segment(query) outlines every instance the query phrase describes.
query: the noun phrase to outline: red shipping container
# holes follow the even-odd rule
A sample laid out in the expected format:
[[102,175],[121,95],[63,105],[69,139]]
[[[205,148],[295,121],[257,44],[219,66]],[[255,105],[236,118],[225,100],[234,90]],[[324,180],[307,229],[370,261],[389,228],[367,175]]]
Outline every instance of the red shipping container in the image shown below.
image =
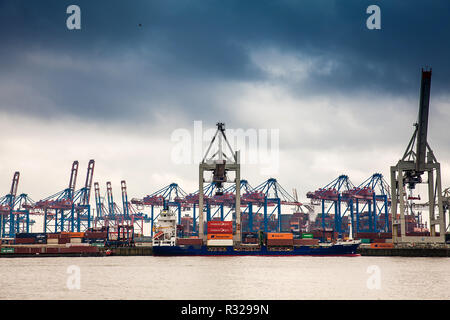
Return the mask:
[[89,239],[106,239],[107,235],[107,232],[85,232],[85,234],[84,238]]
[[233,228],[213,227],[209,227],[208,229],[208,233],[211,234],[232,234],[233,232]]
[[80,246],[74,247],[76,246],[70,246],[72,247],[60,248],[60,253],[85,253],[98,252],[98,248],[97,247],[89,246]]
[[180,238],[176,240],[176,244],[179,245],[202,245],[203,243],[202,239],[196,238]]
[[37,241],[36,240],[33,236],[33,238],[16,238],[15,241],[16,244],[33,244]]
[[319,239],[294,239],[294,245],[299,246],[305,246],[318,245],[319,243]]
[[31,249],[30,247],[30,252],[31,254],[42,253],[42,248],[38,247],[32,247]]
[[59,248],[46,248],[46,253],[53,254],[58,254],[59,252]]
[[293,240],[291,239],[268,239],[267,241],[267,245],[270,246],[293,246]]
[[233,222],[231,221],[208,221],[207,226],[210,227],[217,227],[232,228],[233,224]]
[[70,238],[66,237],[68,238],[59,238],[58,240],[58,244],[63,244],[70,243]]
[[28,247],[15,247],[14,253],[19,254],[29,254],[30,252],[30,248]]

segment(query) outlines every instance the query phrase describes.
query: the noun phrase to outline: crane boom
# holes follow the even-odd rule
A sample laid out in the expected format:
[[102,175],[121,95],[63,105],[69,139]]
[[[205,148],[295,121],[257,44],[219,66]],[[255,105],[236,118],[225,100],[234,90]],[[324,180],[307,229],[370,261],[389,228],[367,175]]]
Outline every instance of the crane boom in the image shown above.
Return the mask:
[[115,214],[114,205],[112,190],[112,187],[111,182],[108,181],[106,185],[107,185],[107,192],[108,206],[110,216]]
[[416,172],[423,172],[425,169],[427,141],[428,119],[429,113],[430,89],[431,85],[431,76],[432,72],[430,68],[429,72],[422,69],[422,73],[420,94],[419,109],[417,129],[416,159]]
[[85,191],[83,195],[82,201],[82,205],[88,205],[90,201],[90,193],[92,185],[93,175],[94,170],[95,162],[94,160],[90,160],[88,164],[86,179],[85,184]]
[[95,199],[97,212],[97,217],[102,217],[103,212],[101,200],[99,184],[100,183],[96,182],[95,181],[94,186]]
[[13,205],[17,192],[20,175],[20,172],[16,171],[14,174],[10,191],[11,199],[10,199]]
[[78,161],[74,161],[72,165],[71,173],[70,178],[68,189],[72,190],[71,191],[71,197],[73,197],[76,185],[76,181],[77,177],[78,169],[79,162]]
[[125,180],[122,180],[121,183],[122,198],[123,204],[123,211],[124,215],[128,217],[129,215],[129,205],[127,195],[127,191],[126,184]]

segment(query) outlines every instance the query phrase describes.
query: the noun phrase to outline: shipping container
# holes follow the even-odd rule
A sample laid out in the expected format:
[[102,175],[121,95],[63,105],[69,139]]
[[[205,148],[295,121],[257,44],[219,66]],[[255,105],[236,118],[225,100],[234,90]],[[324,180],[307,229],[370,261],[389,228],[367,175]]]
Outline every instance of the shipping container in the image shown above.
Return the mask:
[[82,238],[71,238],[70,241],[70,243],[82,243]]
[[14,238],[29,238],[42,239],[46,239],[47,237],[46,233],[16,233],[16,237]]
[[47,235],[47,239],[57,239],[61,236],[60,235],[59,233],[50,233],[48,234]]
[[30,254],[30,247],[15,247],[14,249],[14,253],[17,254]]
[[87,231],[89,232],[85,232],[84,238],[89,239],[105,239],[107,236],[107,232],[91,232]]
[[59,243],[59,239],[55,238],[57,239],[52,238],[48,238],[47,240],[47,244],[57,244]]
[[267,233],[267,239],[288,239],[292,240],[293,238],[293,234],[291,233]]
[[267,239],[267,246],[293,246],[293,239]]
[[66,237],[62,237],[58,239],[58,244],[63,244],[70,243],[70,238]]
[[70,237],[70,233],[60,233],[59,235],[59,239],[69,239]]
[[72,247],[60,248],[59,251],[61,253],[87,253],[98,252],[98,247],[88,246],[70,246]]
[[15,240],[15,244],[32,244],[36,243],[36,238],[32,237],[33,238],[16,238]]
[[84,236],[84,232],[61,232],[61,235],[66,234],[71,238],[83,238]]
[[233,222],[231,221],[208,221],[207,224],[208,228],[211,227],[221,227],[228,228],[233,226]]
[[51,248],[47,247],[46,249],[46,253],[51,254],[58,254],[59,252],[59,248]]
[[103,243],[91,243],[91,246],[99,247],[103,247],[106,245]]
[[180,238],[176,239],[176,244],[179,245],[202,245],[203,243],[202,239],[196,238]]
[[303,233],[302,235],[302,239],[310,239],[314,238],[314,235],[311,233]]
[[16,248],[6,247],[2,247],[0,250],[1,253],[14,253],[15,249]]
[[318,245],[319,243],[319,239],[312,239],[306,238],[304,239],[294,239],[294,245],[297,246],[307,246]]
[[44,248],[38,247],[31,247],[30,250],[30,254],[39,254],[43,252]]
[[210,234],[217,234],[219,233],[224,234],[228,234],[233,233],[233,225],[232,221],[208,221],[207,226],[207,233]]
[[208,228],[208,234],[228,234],[233,233],[233,229],[232,228],[228,228],[210,227],[212,228]]
[[256,238],[257,240],[258,236],[258,233],[250,232],[252,233],[248,232],[244,232],[242,233],[242,237],[243,239],[250,238]]
[[224,239],[224,240],[221,239],[217,240],[213,239],[211,240],[207,240],[207,246],[232,246],[233,244],[233,240],[228,240]]
[[212,239],[216,239],[231,240],[233,239],[233,234],[208,234],[207,237],[208,240]]
[[366,244],[371,243],[371,239],[367,239],[363,238],[365,239],[360,239],[361,241],[361,243],[365,243]]
[[90,244],[86,243],[67,243],[66,242],[65,247],[71,247],[90,246]]

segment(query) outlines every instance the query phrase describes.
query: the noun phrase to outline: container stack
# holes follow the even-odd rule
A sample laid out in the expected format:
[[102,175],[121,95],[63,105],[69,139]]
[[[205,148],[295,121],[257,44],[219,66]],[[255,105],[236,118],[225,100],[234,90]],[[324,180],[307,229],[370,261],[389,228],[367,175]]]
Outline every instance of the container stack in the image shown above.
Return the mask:
[[86,231],[84,234],[84,242],[90,244],[90,245],[100,247],[104,247],[106,239],[107,239],[107,231],[97,231],[91,230],[93,231]]
[[259,242],[258,233],[254,233],[246,232],[242,234],[242,242],[246,244],[258,244]]
[[150,236],[140,236],[134,238],[134,242],[136,247],[151,247],[152,245],[152,239],[154,239]]
[[44,233],[17,233],[16,236],[15,240],[15,244],[45,244],[47,240],[47,235]]
[[[98,248],[89,243],[85,243],[85,233],[77,232],[62,232],[58,233],[17,233],[13,244],[11,244],[6,248],[2,248],[1,254],[22,254],[26,255],[47,254],[72,254],[95,253],[99,252]],[[103,233],[101,236],[105,236]]]
[[283,247],[288,246],[292,247],[294,245],[293,238],[293,234],[291,233],[267,233],[267,246],[270,247],[274,247],[272,246],[279,247]]
[[233,228],[232,221],[208,221],[207,226],[207,246],[233,246]]

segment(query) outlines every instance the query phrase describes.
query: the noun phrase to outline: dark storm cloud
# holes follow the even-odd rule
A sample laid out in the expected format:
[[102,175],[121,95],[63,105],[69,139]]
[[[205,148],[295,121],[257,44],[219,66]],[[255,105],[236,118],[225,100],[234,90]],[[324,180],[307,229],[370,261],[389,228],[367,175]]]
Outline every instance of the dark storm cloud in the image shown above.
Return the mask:
[[[0,78],[1,108],[9,112],[25,112],[49,117],[67,114],[98,119],[136,119],[144,115],[151,117],[159,112],[182,111],[191,115],[193,119],[227,114],[218,108],[216,95],[222,83],[257,82],[271,81],[270,77],[251,58],[251,52],[273,48],[297,56],[314,58],[317,64],[332,62],[333,67],[329,73],[311,71],[301,85],[295,81],[279,82],[300,95],[321,95],[336,91],[346,96],[361,90],[377,91],[397,95],[417,95],[420,68],[425,64],[433,67],[433,94],[444,92],[450,83],[449,46],[450,18],[450,3],[446,1],[294,1],[132,1],[11,1],[0,1],[0,64],[2,71]],[[82,31],[68,31],[65,26],[67,5],[79,4],[82,11]],[[382,30],[370,31],[365,27],[366,9],[369,4],[379,4],[382,15]],[[204,114],[216,107],[215,114]]]

